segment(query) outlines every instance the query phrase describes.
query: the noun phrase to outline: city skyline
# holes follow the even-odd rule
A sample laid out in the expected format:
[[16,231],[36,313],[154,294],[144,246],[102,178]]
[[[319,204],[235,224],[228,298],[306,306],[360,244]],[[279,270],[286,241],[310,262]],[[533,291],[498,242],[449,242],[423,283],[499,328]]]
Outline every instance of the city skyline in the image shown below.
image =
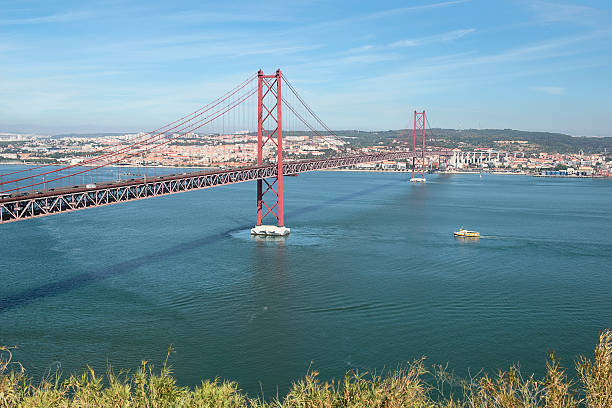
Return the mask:
[[176,7],[159,2],[94,1],[85,6],[73,1],[13,3],[2,2],[0,56],[0,131],[56,133],[68,132],[141,131],[174,119],[206,103],[260,67],[269,72],[279,67],[298,86],[307,100],[333,129],[395,129],[409,127],[413,109],[427,109],[433,128],[507,128],[568,133],[577,136],[612,136],[608,104],[611,87],[610,5],[603,1],[574,2],[510,1],[491,3],[477,0],[448,1],[380,2],[374,6],[345,2],[295,2],[259,5],[234,1],[223,6],[187,1]]

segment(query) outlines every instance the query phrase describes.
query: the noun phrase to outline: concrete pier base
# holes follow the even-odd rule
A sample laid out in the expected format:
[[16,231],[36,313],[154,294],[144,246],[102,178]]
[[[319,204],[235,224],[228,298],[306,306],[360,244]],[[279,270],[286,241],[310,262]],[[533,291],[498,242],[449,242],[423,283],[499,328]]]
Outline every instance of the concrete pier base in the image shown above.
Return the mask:
[[287,236],[290,232],[290,228],[284,227],[280,227],[272,225],[260,225],[255,227],[251,229],[251,235],[266,236]]
[[424,178],[420,178],[414,177],[416,178],[411,178],[410,181],[411,182],[425,183],[426,181],[426,179]]

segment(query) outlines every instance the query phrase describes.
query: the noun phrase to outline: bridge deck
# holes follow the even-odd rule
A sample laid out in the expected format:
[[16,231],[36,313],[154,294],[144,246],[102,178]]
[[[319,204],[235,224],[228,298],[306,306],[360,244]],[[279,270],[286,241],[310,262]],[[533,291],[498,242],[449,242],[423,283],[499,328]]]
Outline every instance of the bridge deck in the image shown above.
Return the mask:
[[[219,170],[192,172],[184,174],[126,181],[100,183],[91,189],[84,185],[47,191],[37,191],[6,197],[0,200],[0,224],[61,213],[166,195],[260,179],[277,177],[277,164],[245,167],[227,170]],[[334,158],[307,160],[284,163],[283,168],[284,175],[348,166],[362,163],[420,157],[421,153],[417,152],[397,152],[347,156]],[[449,155],[449,152],[432,152],[427,155]]]

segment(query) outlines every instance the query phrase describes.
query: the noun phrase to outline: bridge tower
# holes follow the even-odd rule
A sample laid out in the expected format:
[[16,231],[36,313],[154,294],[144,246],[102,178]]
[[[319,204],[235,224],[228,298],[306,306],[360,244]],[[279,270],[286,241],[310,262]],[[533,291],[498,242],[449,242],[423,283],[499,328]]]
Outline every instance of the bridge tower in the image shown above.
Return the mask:
[[[273,75],[264,75],[262,70],[258,70],[258,135],[257,164],[262,165],[264,161],[264,148],[267,144],[273,151],[276,146],[277,172],[276,177],[257,179],[257,211],[256,226],[250,230],[252,235],[283,236],[290,234],[290,229],[284,226],[283,173],[282,121],[282,96],[281,91],[282,73],[279,68]],[[263,221],[268,214],[276,218],[277,225],[264,225]],[[266,195],[276,202],[264,201]]]
[[412,175],[411,182],[426,182],[425,175],[425,124],[426,120],[425,115],[425,110],[418,112],[415,109],[414,114],[413,144],[413,152],[417,153],[416,152],[417,139],[417,135],[422,138],[421,157],[421,177],[415,177],[416,157],[413,157],[412,164]]

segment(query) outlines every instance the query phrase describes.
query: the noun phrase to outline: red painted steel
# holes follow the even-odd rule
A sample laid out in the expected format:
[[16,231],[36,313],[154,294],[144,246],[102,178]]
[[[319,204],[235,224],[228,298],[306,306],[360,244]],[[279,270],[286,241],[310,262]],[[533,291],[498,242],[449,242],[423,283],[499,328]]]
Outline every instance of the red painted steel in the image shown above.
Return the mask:
[[[129,145],[86,160],[86,164],[98,162],[93,167],[64,176],[59,176],[59,171],[69,169],[78,165],[70,165],[58,170],[47,171],[5,182],[0,181],[0,186],[27,180],[30,185],[4,190],[0,200],[0,224],[65,212],[199,189],[248,181],[257,181],[257,225],[261,225],[268,214],[275,217],[280,228],[284,226],[284,196],[283,176],[329,168],[350,166],[362,163],[413,158],[412,174],[414,179],[417,157],[421,162],[421,174],[425,178],[425,111],[414,112],[413,146],[411,151],[401,151],[354,155],[283,163],[283,104],[314,133],[319,134],[288,102],[281,92],[282,80],[289,88],[288,96],[292,92],[306,109],[330,134],[334,134],[301,98],[279,69],[272,75],[265,75],[260,69],[256,75],[257,87],[252,84],[254,75],[221,97],[197,111],[157,130],[139,137]],[[162,146],[221,117],[232,118],[228,114],[256,93],[258,97],[258,132],[257,165],[227,170],[218,170],[157,177],[115,182],[106,182],[40,191],[33,191],[36,186],[90,172]],[[419,153],[416,148],[417,131],[422,138],[422,146]],[[53,174],[52,178],[37,182],[32,178]],[[427,152],[431,155],[448,156],[451,152]],[[265,201],[266,194],[275,200],[274,204]],[[26,187],[31,187],[33,192],[24,192]],[[264,152],[272,153],[271,157],[264,157]]]
[[[104,167],[118,163],[125,159],[133,157],[163,146],[188,133],[196,130],[231,111],[256,93],[256,89],[251,90],[249,90],[245,95],[241,95],[239,100],[221,108],[212,114],[213,116],[207,117],[201,121],[196,123],[190,128],[170,137],[162,139],[164,141],[156,141],[155,145],[128,154],[124,157],[117,159],[79,171],[66,176],[62,176],[47,180],[43,182],[37,182],[16,188],[2,190],[5,193],[21,191],[27,188],[34,188],[34,187],[86,173],[89,173],[98,169]],[[27,179],[25,178],[14,180],[2,183],[4,184],[11,183],[15,183]],[[49,173],[40,173],[35,176],[44,176]],[[79,165],[72,165],[68,167],[74,167]],[[52,173],[56,173],[55,169]]]
[[[256,225],[262,225],[266,216],[270,214],[276,218],[278,227],[284,227],[283,169],[282,130],[282,103],[281,84],[282,74],[280,68],[274,75],[266,75],[260,70],[258,74],[258,139],[257,160],[258,166],[263,163],[264,146],[270,141],[276,145],[276,161],[277,171],[276,176],[270,181],[265,178],[257,180],[257,212]],[[276,201],[271,207],[263,198],[268,192],[275,197]],[[263,183],[267,184],[264,191],[263,187]],[[272,102],[273,106],[269,107]]]
[[425,165],[426,167],[425,158],[425,109],[422,113],[422,121],[421,119],[422,125],[422,178],[425,178]]
[[[262,130],[263,125],[262,121],[263,117],[262,96],[263,96],[262,89],[263,74],[262,70],[259,70],[257,76],[258,74],[258,138],[257,161],[258,166],[262,164],[263,157]],[[258,178],[257,183],[257,210],[256,225],[262,225],[263,218],[262,215],[263,180]]]
[[[422,140],[421,157],[421,168],[422,178],[425,178],[425,166],[426,168],[425,159],[425,125],[426,119],[425,114],[425,110],[418,112],[415,109],[414,114],[414,118],[413,141],[413,151],[416,151],[416,144],[417,132],[421,133]],[[415,167],[416,157],[413,157],[413,163],[412,176],[414,179],[415,171]]]
[[[270,178],[276,178],[278,170],[277,164],[261,164],[263,165],[245,167],[228,170],[218,170],[197,172],[126,181],[99,183],[93,188],[89,188],[85,185],[57,189],[53,191],[22,193],[0,199],[0,224],[73,211],[160,196],[224,185]],[[404,159],[420,156],[420,152],[404,151],[354,155],[322,159],[313,159],[284,163],[282,174],[286,175],[379,161]],[[452,155],[451,151],[429,151],[427,155],[448,156]]]
[[277,85],[277,134],[278,138],[277,149],[278,163],[277,161],[278,168],[278,172],[277,174],[279,187],[278,188],[278,227],[284,227],[284,206],[283,183],[283,159],[282,136],[282,108],[281,85],[281,80],[282,74],[280,69],[278,68],[276,81]]
[[[72,174],[68,176],[53,178],[49,176],[47,182],[55,181],[87,172],[116,163],[122,160],[144,152],[150,151],[154,148],[167,144],[170,140],[159,143],[165,137],[168,139],[174,139],[178,136],[168,138],[169,131],[174,131],[171,133],[178,133],[180,137],[202,126],[202,120],[194,122],[194,119],[201,117],[207,112],[223,103],[247,86],[255,78],[252,76],[236,87],[214,101],[195,112],[154,131],[140,136],[133,140],[131,144],[121,147],[120,149],[86,159],[76,164],[73,164],[48,171],[3,182],[0,181],[0,186],[12,183],[16,183],[38,177],[45,176],[73,168],[79,168],[91,164],[92,168]],[[30,187],[38,186],[44,183],[33,183],[19,188],[1,189],[3,193],[21,190]],[[222,111],[226,107],[222,107],[213,113],[215,119],[227,113],[227,111]],[[2,175],[14,174],[45,167],[49,167],[51,165],[44,165]],[[143,148],[148,146],[149,142],[158,144],[152,147],[142,150]],[[110,149],[112,146],[97,151],[100,152]],[[211,122],[204,117],[204,124]],[[169,127],[179,122],[181,123],[172,127]],[[161,129],[165,129],[160,133],[156,133]],[[146,139],[137,141],[148,135]],[[130,152],[141,149],[135,153]],[[193,127],[199,124],[201,124],[197,127]],[[114,159],[119,156],[118,160]]]
[[[416,150],[416,112],[415,110],[414,121],[414,128],[415,130],[413,132],[413,147],[412,151],[415,152]],[[415,163],[416,157],[413,156],[412,161],[412,178],[416,177],[415,176]]]

